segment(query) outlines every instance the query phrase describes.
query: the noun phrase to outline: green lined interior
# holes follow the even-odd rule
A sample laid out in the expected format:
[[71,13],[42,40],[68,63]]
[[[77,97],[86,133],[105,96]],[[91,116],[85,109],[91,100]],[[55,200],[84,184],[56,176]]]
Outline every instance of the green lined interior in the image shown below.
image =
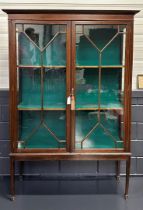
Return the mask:
[[[106,128],[115,139],[113,141],[113,138],[99,126],[95,129],[94,130],[91,134],[83,143],[83,148],[85,149],[92,148],[90,149],[97,148],[101,148],[99,149],[108,148],[123,148],[123,143],[121,139],[120,138],[121,133],[119,125],[119,120],[118,115],[115,115],[115,113],[111,111],[103,111],[105,112],[100,112],[101,120],[102,125]],[[81,142],[93,127],[97,124],[98,120],[97,115],[97,111],[76,111],[76,134],[75,145],[76,149],[81,149]],[[116,140],[116,145],[115,143]]]
[[[44,74],[44,108],[65,108],[66,102],[66,81],[65,75],[66,77],[65,69],[45,69]],[[76,89],[76,108],[98,108],[98,79],[99,69],[95,69],[91,69],[77,70]],[[20,102],[18,106],[20,108],[41,108],[41,70],[37,68],[24,68],[19,70],[20,78]],[[120,81],[122,73],[122,68],[118,69],[102,69],[101,92],[101,108],[122,108],[122,94],[120,88]]]
[[28,39],[24,33],[19,33],[18,39],[19,47],[18,45],[19,49],[19,65],[32,66],[40,66],[41,64],[41,53],[39,49]]
[[[56,140],[42,124],[35,134],[28,139],[27,138],[31,133],[39,124],[41,115],[39,111],[20,111],[20,134],[19,138],[21,142],[25,141],[25,144],[20,144],[19,148],[65,148],[66,144],[65,127],[66,122],[65,111],[54,111],[44,112],[44,117],[46,125],[53,131],[60,140],[65,140],[65,142],[59,143]],[[85,141],[84,140],[83,147],[84,149],[93,148],[123,148],[123,143],[120,137],[121,133],[119,125],[119,116],[111,111],[105,111],[100,113],[101,115],[101,121],[102,125],[106,128],[115,139],[113,140],[110,135],[103,130],[99,125]],[[75,149],[81,149],[81,141],[96,124],[98,122],[97,117],[97,111],[76,111],[76,134]],[[114,143],[116,138],[116,144]]]
[[41,83],[40,85],[41,77],[41,69],[39,68],[19,68],[19,103],[18,108],[41,108]]
[[[66,104],[66,71],[63,67],[63,69],[46,69],[42,70],[39,68],[20,68],[19,71],[20,86],[20,90],[19,97],[20,95],[18,108],[22,109],[23,108],[41,108],[42,106],[42,93],[43,91],[43,107],[46,108],[65,108]],[[41,71],[43,71],[44,77],[44,81],[43,79],[44,84],[43,89],[41,93]]]
[[[99,52],[85,36],[83,35],[80,36],[80,39],[78,43],[76,43],[76,65],[80,66],[86,66],[103,65],[121,65],[122,63],[121,49],[123,40],[123,36],[124,35],[120,34],[103,50],[101,60],[101,64],[100,61],[99,56]],[[89,32],[89,37],[96,45],[100,50],[110,41],[110,39],[114,37],[117,32],[117,29],[109,29],[111,28],[105,29],[107,28],[103,29],[90,29]]]
[[[42,51],[35,46],[23,33],[19,33],[19,65],[32,66],[34,68],[19,68],[19,103],[18,108],[22,109],[26,109],[42,108],[42,92],[43,94],[43,108],[66,108],[66,68],[61,68],[61,66],[66,66],[66,34],[59,34],[51,43],[51,44]],[[99,99],[98,96],[98,85],[99,68],[86,68],[86,66],[109,65],[122,65],[122,50],[123,34],[118,35],[102,53],[101,64],[99,60],[99,52],[92,45],[84,35],[81,35],[78,43],[76,43],[76,66],[85,66],[85,68],[76,70],[76,109],[85,108],[98,108]],[[47,125],[56,135],[59,139],[64,140],[64,143],[58,143],[42,124],[35,134],[26,140],[34,128],[38,126],[41,121],[41,112],[37,111],[20,111],[19,118],[19,139],[20,141],[19,148],[66,148],[66,111],[44,111],[43,114],[44,118],[42,118]],[[120,116],[111,111],[103,111],[105,112],[100,112],[101,122],[106,129],[110,132],[114,139],[99,126],[92,133],[83,144],[83,149],[94,148],[123,148],[123,143],[120,137],[121,133],[120,128]],[[122,101],[121,79],[122,77],[122,68],[102,68],[101,81],[101,95],[100,100],[101,108],[123,108]],[[81,141],[93,127],[98,122],[97,117],[97,111],[76,111],[76,126],[75,149],[81,149]],[[104,28],[100,29],[90,29],[89,34],[89,38],[96,44],[99,49],[103,48],[118,31],[115,29]],[[43,71],[44,78],[43,83],[43,89],[41,89],[41,71]],[[50,66],[54,68],[38,68],[35,66]],[[116,143],[114,142],[116,138]]]
[[[97,108],[98,106],[98,98],[99,94],[98,89],[99,81],[99,69],[97,68],[93,69],[86,68],[88,69],[84,69],[80,70],[80,69],[76,70],[76,108]],[[100,102],[101,108],[122,108],[122,93],[120,85],[121,81],[120,82],[122,75],[122,69],[120,68],[112,69],[106,68],[101,70],[101,85]]]
[[[117,33],[117,29],[107,29],[100,28],[94,29],[90,28],[88,37],[97,47],[97,48],[88,40],[86,36],[80,34],[79,42],[76,43],[76,65],[84,67],[76,70],[76,109],[91,108],[98,108],[100,103],[100,108],[107,109],[107,108],[114,109],[123,108],[123,91],[121,86],[122,80],[122,68],[101,68],[101,88],[99,92],[99,68],[88,68],[85,66],[103,66],[105,65],[110,66],[114,66],[122,65],[122,51],[123,35],[119,34],[101,53],[101,61],[100,58],[100,52],[108,43],[115,35]],[[80,111],[76,111],[76,130],[75,145],[76,149],[90,149],[98,148],[102,149],[113,148],[123,148],[123,142],[121,138],[121,119],[118,112],[111,111],[84,111]],[[81,143],[82,141],[95,125],[98,125],[85,140]]]
[[42,124],[38,130],[28,139],[27,139],[33,130],[35,128],[40,124],[41,118],[41,112],[37,111],[20,111],[19,117],[20,123],[20,130],[19,139],[22,143],[24,140],[24,145],[23,143],[19,145],[19,148],[65,148],[66,144],[66,120],[65,111],[46,111],[43,113],[44,117],[44,121],[46,124],[51,130],[60,140],[64,140],[64,142],[60,143],[59,144],[56,140],[50,133]]
[[64,69],[45,69],[44,86],[44,108],[49,107],[66,108],[66,70]]
[[52,41],[50,45],[48,45],[45,49],[41,50],[36,46],[34,45],[32,41],[29,40],[27,36],[23,33],[19,33],[19,65],[32,66],[65,66],[66,64],[66,34],[60,34]]
[[66,34],[59,34],[54,40],[43,52],[43,65],[46,66],[51,66],[49,65],[56,66],[65,66],[66,64],[66,40],[65,42],[66,38]]

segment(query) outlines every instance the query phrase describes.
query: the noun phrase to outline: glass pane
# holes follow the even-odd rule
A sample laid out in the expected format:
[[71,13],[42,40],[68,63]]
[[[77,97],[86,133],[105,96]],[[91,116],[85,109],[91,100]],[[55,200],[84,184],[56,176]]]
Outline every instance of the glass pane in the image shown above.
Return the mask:
[[46,66],[65,66],[66,64],[66,35],[64,34],[57,34],[57,35],[48,46],[44,49],[43,54],[43,65]]
[[51,24],[43,24],[45,25],[37,24],[16,24],[17,32],[19,33],[23,32],[29,39],[30,40],[34,42],[36,46],[40,48],[41,50],[46,47],[47,44],[58,34],[66,33],[66,27],[65,25]]
[[57,25],[47,24],[43,25],[37,24],[38,25],[32,24],[16,24],[17,38],[17,51],[18,65],[43,66],[65,66],[66,64],[66,27],[65,25],[61,25],[55,24]]
[[17,69],[18,103],[17,107],[19,111],[19,137],[18,148],[65,148],[66,146],[66,73],[66,25],[52,24],[16,24],[17,40]]
[[88,108],[98,108],[100,105],[100,108],[122,108],[123,106],[123,98],[124,78],[124,69],[120,68],[113,69],[111,68],[102,68],[101,71],[101,77],[99,80],[99,68],[90,68],[78,69],[77,67],[76,74],[76,107],[77,109]]
[[41,64],[41,53],[39,49],[35,44],[34,46],[34,43],[24,34],[26,33],[21,32],[20,34],[19,32],[18,39],[18,65],[31,66],[40,66]]
[[66,69],[64,68],[57,69],[59,68],[53,69],[49,68],[51,69],[46,68],[45,70],[44,83],[44,108],[50,107],[57,108],[66,108]]
[[65,123],[65,111],[44,111],[43,113],[38,111],[21,111],[19,115],[19,137],[18,148],[64,148],[66,145]]
[[76,107],[76,123],[75,144],[75,148],[78,149],[99,148],[104,149],[108,148],[112,149],[123,148],[124,134],[123,118],[124,114],[123,103],[124,105],[124,76],[125,48],[126,26],[122,25],[77,25],[76,28],[76,85],[75,89]]
[[123,96],[124,86],[124,69],[120,68],[113,69],[109,68],[102,68],[101,71],[101,82],[100,99],[100,106],[103,108],[112,108],[114,109],[119,108],[123,108],[123,100],[124,94]]
[[99,72],[98,68],[91,68],[93,69],[88,68],[84,69],[84,68],[82,69],[77,69],[76,72],[76,108],[96,108],[98,107],[98,72]]
[[[110,45],[108,42],[107,44],[103,49],[102,53],[101,64],[102,65],[122,65],[122,57],[121,50],[123,49],[121,49],[123,42],[123,34],[119,34],[115,37],[116,36],[112,37],[115,38],[111,41]],[[105,32],[106,34],[106,31]]]
[[79,66],[94,66],[99,65],[99,54],[98,50],[94,47],[93,46],[89,39],[85,35],[81,34],[76,34],[76,65]]
[[41,108],[41,69],[39,68],[20,68],[18,69],[19,93],[19,101],[18,108],[21,109],[28,109],[26,108],[32,109],[37,108]]
[[[76,135],[75,148],[78,149],[93,149],[97,148],[104,149],[111,148],[109,149],[118,148],[123,148],[123,141],[122,137],[123,133],[121,126],[121,117],[119,113],[115,113],[112,111],[101,111],[100,113],[97,111],[76,111]],[[100,114],[100,120],[98,115],[98,114]]]
[[[126,36],[126,27],[123,25],[77,25],[76,28],[76,65],[79,66],[86,66],[107,65],[123,65],[124,56],[122,56],[126,53],[123,52],[125,49],[124,45]],[[122,51],[122,54],[120,52]],[[102,58],[99,57],[102,56]]]

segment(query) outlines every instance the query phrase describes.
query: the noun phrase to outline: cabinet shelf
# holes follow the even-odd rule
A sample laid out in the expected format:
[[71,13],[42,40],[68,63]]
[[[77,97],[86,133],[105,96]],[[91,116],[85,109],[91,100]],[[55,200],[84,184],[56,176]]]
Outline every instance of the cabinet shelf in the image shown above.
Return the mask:
[[50,69],[54,68],[58,68],[56,69],[61,68],[66,68],[66,66],[60,66],[56,65],[54,66],[48,66],[40,65],[42,66],[30,65],[17,65],[17,68],[52,68]]
[[37,65],[38,66],[35,65],[17,65],[17,68],[41,68],[43,66]]
[[76,108],[77,112],[78,111],[82,110],[80,111],[84,110],[86,111],[87,110],[102,110],[100,111],[109,110],[122,110],[124,108],[111,107],[113,108],[101,108],[103,107],[99,108],[89,107],[91,108],[86,107],[88,108]]
[[56,110],[54,111],[58,110],[57,111],[63,110],[62,111],[67,109],[63,108],[53,108],[55,107],[51,108],[42,108],[44,109],[38,108],[32,108],[34,107],[26,108],[20,108],[19,106],[18,110],[21,111],[42,111],[40,110],[49,111],[51,110],[52,111]]
[[118,68],[116,69],[125,68],[125,65],[105,65],[107,66],[103,65],[99,66],[98,65],[96,66],[92,66],[86,65],[82,66],[78,65],[75,67],[79,69],[86,68],[90,69],[95,68],[116,68],[114,69]]
[[81,104],[76,105],[76,110],[122,110],[123,109],[123,105],[120,103],[114,103],[112,104],[100,104],[100,108],[97,104],[85,104],[81,105]]
[[[82,68],[86,68],[90,69],[95,68],[117,68],[117,69],[121,68],[125,68],[125,65],[109,65],[103,66],[105,65],[97,66],[99,65],[95,66],[91,66],[87,65],[82,66],[78,65],[75,67],[79,69]],[[54,68],[58,68],[56,69],[61,68],[66,68],[66,66],[56,66],[58,65],[52,66],[44,66],[40,65],[42,66],[38,65],[40,66],[32,65],[17,65],[17,68],[43,68],[41,67],[46,68],[52,68],[50,69]]]
[[18,105],[17,109],[20,111],[27,111],[25,110],[30,111],[39,111],[43,110],[47,111],[45,110],[49,111],[47,110],[51,111],[49,110],[53,111],[56,110],[54,111],[58,110],[56,111],[60,110],[58,111],[62,110],[66,110],[66,108],[64,107],[60,107],[56,106],[58,107],[54,106],[50,107],[51,106],[48,107],[44,106],[42,110],[42,108],[39,104],[39,106],[37,105],[33,106],[35,105],[30,106],[32,105]]

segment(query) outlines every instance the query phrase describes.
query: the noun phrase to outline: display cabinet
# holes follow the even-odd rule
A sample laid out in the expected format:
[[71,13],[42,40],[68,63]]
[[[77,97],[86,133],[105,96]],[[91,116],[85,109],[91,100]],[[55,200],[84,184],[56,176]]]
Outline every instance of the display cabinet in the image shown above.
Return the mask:
[[120,160],[126,160],[126,175],[125,198],[128,194],[130,163],[131,152],[130,149],[130,123],[131,101],[132,58],[133,50],[133,16],[139,11],[76,11],[16,10],[3,10],[8,13],[9,21],[9,35],[10,87],[10,125],[11,147],[10,159],[11,161],[11,194],[14,199],[14,161],[38,160],[115,160],[117,168],[116,172],[119,177],[119,166]]

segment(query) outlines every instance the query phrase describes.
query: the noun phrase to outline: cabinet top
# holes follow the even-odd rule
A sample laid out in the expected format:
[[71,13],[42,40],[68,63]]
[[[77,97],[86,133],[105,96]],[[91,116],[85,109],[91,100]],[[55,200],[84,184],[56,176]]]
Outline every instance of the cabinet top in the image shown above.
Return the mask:
[[109,14],[114,15],[134,15],[138,13],[140,11],[138,10],[18,10],[6,9],[1,10],[8,14],[96,14],[101,15],[99,14],[104,15],[102,14],[111,15]]
[[116,21],[114,20],[121,21],[133,21],[134,15],[140,11],[134,10],[2,10],[8,14],[8,19],[10,20],[14,20],[33,21],[58,21],[104,21]]

